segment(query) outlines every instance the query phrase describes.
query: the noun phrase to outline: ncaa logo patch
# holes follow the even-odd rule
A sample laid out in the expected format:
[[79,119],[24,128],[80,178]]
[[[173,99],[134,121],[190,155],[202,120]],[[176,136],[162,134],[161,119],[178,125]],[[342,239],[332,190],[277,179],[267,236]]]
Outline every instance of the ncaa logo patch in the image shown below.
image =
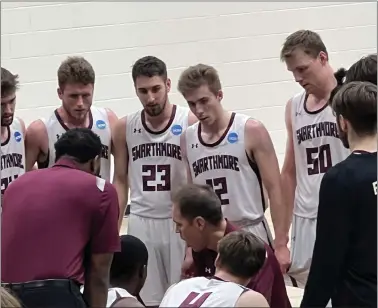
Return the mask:
[[173,127],[172,125],[171,132],[175,135],[179,135],[181,134],[183,129],[182,128],[180,125],[174,125]]
[[102,120],[97,120],[96,123],[96,127],[99,129],[105,129],[106,127],[106,123]]
[[238,137],[237,133],[233,132],[232,132],[228,134],[228,138],[227,139],[229,143],[236,143],[238,141]]
[[16,131],[14,134],[14,139],[15,137],[16,142],[20,142],[22,140],[22,136],[20,132]]

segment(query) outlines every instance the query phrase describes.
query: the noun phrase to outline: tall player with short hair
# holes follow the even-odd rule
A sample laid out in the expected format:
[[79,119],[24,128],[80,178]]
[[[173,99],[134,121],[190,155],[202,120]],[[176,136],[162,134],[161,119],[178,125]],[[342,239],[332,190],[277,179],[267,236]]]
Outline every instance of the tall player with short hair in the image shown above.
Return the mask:
[[185,166],[182,161],[182,150],[180,146],[180,137],[183,131],[196,120],[190,113],[189,109],[170,103],[168,96],[171,86],[171,82],[167,74],[166,64],[161,60],[152,56],[147,56],[137,60],[132,69],[132,76],[137,96],[143,105],[143,109],[120,119],[117,123],[114,133],[114,146],[116,154],[114,183],[118,192],[120,205],[124,212],[128,197],[128,190],[130,186],[130,214],[128,224],[128,233],[141,239],[147,246],[149,257],[146,282],[141,292],[141,297],[147,306],[158,306],[165,292],[171,284],[179,281],[181,264],[184,256],[184,243],[175,232],[171,212],[171,192],[178,186],[186,182]]
[[254,307],[269,307],[268,303],[263,295],[246,287],[252,279],[263,266],[266,259],[266,251],[264,243],[261,239],[249,232],[243,231],[234,231],[224,236],[218,243],[218,254],[215,263],[215,275],[212,277],[196,277],[184,280],[171,287],[166,293],[160,307]]
[[10,183],[21,175],[25,173],[25,125],[23,120],[14,116],[16,103],[16,92],[18,89],[19,84],[18,75],[14,75],[8,70],[2,67],[1,70],[1,196],[2,196]]
[[[213,187],[221,201],[225,217],[232,223],[259,236],[267,243],[273,246],[270,231],[264,215],[266,207],[263,186],[266,187],[270,201],[271,213],[276,236],[274,246],[277,254],[282,256],[281,260],[282,272],[289,263],[289,252],[287,246],[288,239],[285,233],[283,221],[280,217],[284,214],[285,209],[282,204],[282,196],[278,160],[269,133],[262,123],[245,115],[224,110],[221,104],[223,97],[220,79],[215,68],[202,64],[187,68],[181,75],[178,84],[178,89],[188,103],[190,109],[200,121],[187,129],[181,140],[181,148],[185,150],[183,154],[187,162],[189,180],[198,184],[207,184]],[[187,250],[187,258],[185,262],[191,263],[190,250]],[[286,259],[286,264],[282,261]]]
[[329,63],[328,51],[321,38],[317,33],[307,30],[300,30],[288,36],[283,45],[281,52],[281,58],[286,64],[288,70],[293,73],[295,80],[305,89],[293,97],[286,103],[285,117],[287,132],[286,152],[281,174],[281,180],[286,206],[286,216],[287,220],[286,229],[288,233],[292,220],[291,264],[289,272],[293,286],[298,286],[303,288],[306,282],[311,262],[316,233],[316,221],[318,205],[318,196],[321,179],[326,171],[334,165],[346,158],[349,152],[341,143],[337,129],[336,120],[328,103],[332,90],[338,85],[332,68]]

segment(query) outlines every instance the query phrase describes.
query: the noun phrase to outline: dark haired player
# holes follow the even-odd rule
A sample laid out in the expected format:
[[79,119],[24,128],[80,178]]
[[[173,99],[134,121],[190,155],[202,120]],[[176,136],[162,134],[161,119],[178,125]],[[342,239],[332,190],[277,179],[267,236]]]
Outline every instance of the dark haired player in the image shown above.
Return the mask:
[[114,253],[114,255],[110,271],[110,282],[111,288],[109,289],[108,296],[107,307],[144,307],[144,303],[140,297],[139,293],[145,282],[147,274],[148,252],[144,243],[136,237],[129,235],[121,235],[121,251]]

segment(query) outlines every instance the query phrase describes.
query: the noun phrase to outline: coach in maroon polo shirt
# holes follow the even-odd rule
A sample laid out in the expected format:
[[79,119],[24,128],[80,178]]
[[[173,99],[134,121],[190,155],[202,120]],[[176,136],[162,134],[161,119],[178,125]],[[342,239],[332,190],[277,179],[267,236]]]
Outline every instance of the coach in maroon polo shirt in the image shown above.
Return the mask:
[[[1,230],[1,281],[7,284],[27,307],[86,307],[106,307],[109,279],[109,274],[113,253],[120,250],[120,240],[118,230],[119,207],[116,192],[111,184],[96,176],[100,170],[101,139],[89,129],[78,128],[67,131],[55,144],[57,162],[53,167],[29,172],[10,184],[3,198]],[[85,283],[85,295],[81,296],[79,286]]]
[[[179,232],[182,238],[192,250],[193,261],[192,272],[193,276],[213,276],[215,272],[215,260],[217,256],[217,248],[218,242],[224,235],[236,230],[237,228],[224,219],[221,208],[221,204],[219,199],[210,186],[205,185],[187,184],[180,189],[173,197],[173,219],[176,224],[177,232]],[[271,248],[265,244],[267,255],[265,263],[258,273],[247,286],[247,287],[264,295],[268,302],[271,308],[287,308],[291,307],[283,277],[279,264]]]

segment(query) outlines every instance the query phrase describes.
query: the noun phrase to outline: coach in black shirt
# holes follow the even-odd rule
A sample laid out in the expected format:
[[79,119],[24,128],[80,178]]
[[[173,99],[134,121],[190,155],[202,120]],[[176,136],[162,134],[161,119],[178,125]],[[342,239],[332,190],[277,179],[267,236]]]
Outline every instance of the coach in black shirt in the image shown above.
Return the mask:
[[[324,176],[321,185],[319,195],[319,205],[317,223],[317,234],[311,267],[302,302],[300,307],[325,307],[331,298],[333,307],[377,307],[377,86],[373,83],[357,81],[344,84],[338,91],[334,97],[331,104],[337,119],[340,137],[344,145],[351,150],[351,154],[347,159],[331,168]],[[363,69],[361,60],[355,64]],[[376,74],[376,59],[375,61],[375,76]]]

